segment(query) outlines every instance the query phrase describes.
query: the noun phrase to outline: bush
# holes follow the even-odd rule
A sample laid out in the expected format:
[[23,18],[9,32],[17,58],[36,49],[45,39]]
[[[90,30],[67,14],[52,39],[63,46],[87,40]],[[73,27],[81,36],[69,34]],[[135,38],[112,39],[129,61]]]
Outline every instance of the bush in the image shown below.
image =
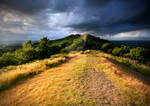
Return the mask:
[[23,48],[25,49],[32,48],[32,44],[31,40],[29,40],[23,44]]
[[16,51],[16,56],[18,60],[18,64],[21,64],[26,63],[32,61],[33,61],[33,60],[38,58],[37,53],[35,49],[24,49],[22,50]]
[[112,49],[113,48],[113,44],[111,43],[104,43],[101,47],[102,50],[106,52],[109,50],[107,49]]
[[116,56],[125,56],[125,54],[129,52],[129,48],[125,46],[124,47],[118,48],[118,47],[113,49],[112,54]]
[[5,67],[3,66],[13,65],[17,65],[18,63],[18,61],[14,53],[4,53],[0,58],[0,68]]
[[146,49],[141,47],[137,47],[132,49],[131,48],[129,55],[130,58],[133,59],[138,60],[142,62],[150,61],[150,55],[149,57],[150,51],[149,49]]

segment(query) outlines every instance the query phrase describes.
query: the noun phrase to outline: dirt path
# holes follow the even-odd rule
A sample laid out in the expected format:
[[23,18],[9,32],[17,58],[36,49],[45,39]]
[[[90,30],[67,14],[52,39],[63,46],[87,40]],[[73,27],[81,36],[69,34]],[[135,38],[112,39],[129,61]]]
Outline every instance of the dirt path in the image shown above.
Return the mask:
[[113,105],[117,106],[116,105],[120,106],[124,104],[125,105],[121,99],[121,96],[118,92],[117,94],[117,89],[113,83],[107,76],[104,72],[98,69],[96,65],[101,63],[104,62],[95,58],[93,57],[95,56],[90,56],[87,58],[87,62],[86,64],[88,65],[85,70],[86,70],[87,73],[85,77],[82,82],[84,86],[84,91],[85,97],[89,99],[90,100],[91,98],[94,102],[94,105],[100,105],[104,106]]
[[[115,70],[117,70],[116,66],[105,58],[104,57],[91,54],[86,54],[88,55],[83,54],[85,55],[77,55],[79,56],[73,58],[66,63],[59,66],[55,68],[50,69],[38,75],[19,84],[12,88],[0,93],[0,106],[64,106],[72,105],[79,106],[77,105],[86,106],[92,105],[97,106],[118,106],[135,105],[146,106],[145,103],[146,98],[145,94],[141,95],[138,95],[137,89],[135,89],[126,82],[120,78],[121,77],[114,74]],[[145,90],[146,88],[142,89]],[[137,78],[132,78],[135,79]]]

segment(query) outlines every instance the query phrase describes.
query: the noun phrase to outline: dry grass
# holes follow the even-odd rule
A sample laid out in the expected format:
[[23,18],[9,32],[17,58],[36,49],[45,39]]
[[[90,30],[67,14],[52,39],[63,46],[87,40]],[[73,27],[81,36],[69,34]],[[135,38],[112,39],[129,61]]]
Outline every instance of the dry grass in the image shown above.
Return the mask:
[[16,66],[6,66],[8,67],[4,67],[0,69],[0,74],[6,72],[13,70],[14,70],[18,67]]
[[102,55],[112,61],[114,61],[124,65],[128,67],[129,67],[135,71],[139,72],[144,75],[147,76],[149,76],[150,78],[150,67],[149,66],[138,62],[139,61],[133,60],[126,58],[121,57],[113,56],[112,55],[101,52],[101,53],[98,54]]
[[26,78],[28,78],[38,74],[44,71],[49,68],[56,66],[67,61],[67,58],[63,57],[58,57],[54,59],[48,59],[32,62],[34,63],[30,63],[23,65],[17,66],[16,69],[11,70],[4,72],[0,74],[0,91],[1,91],[8,88],[17,83],[17,82]]
[[[106,59],[103,54],[99,53],[94,53],[94,55],[91,51],[91,54],[81,54],[77,53],[73,54],[69,54],[69,57],[74,57],[66,63],[54,68],[48,69],[42,73],[32,78],[25,80],[21,83],[7,90],[0,93],[0,106],[13,106],[17,105],[26,106],[46,106],[50,105],[54,106],[58,106],[79,105],[77,106],[84,105],[89,105],[93,106],[96,101],[95,98],[90,98],[92,97],[90,93],[90,92],[86,90],[91,88],[86,88],[86,83],[87,85],[91,78],[94,81],[97,81],[93,79],[97,76],[96,72],[104,72],[109,80],[111,80],[117,89],[116,93],[114,94],[119,94],[122,98],[122,99],[126,104],[130,106],[135,105],[145,106],[148,105],[150,99],[148,98],[147,98],[150,93],[149,89],[150,87],[144,83],[140,80],[125,72],[117,66]],[[37,65],[41,63],[46,65],[45,66],[46,68],[47,64],[51,64],[56,62],[60,60],[62,58],[56,58],[52,60],[50,59],[43,60],[38,62],[27,64],[28,68],[31,64],[31,67],[36,67],[38,66],[39,68],[44,65]],[[94,72],[90,71],[90,78],[87,78],[87,69],[92,69],[90,68],[95,68],[96,70],[97,71],[92,74],[96,76],[93,76],[91,74]],[[94,85],[94,88],[91,89],[97,90],[102,86],[98,85]],[[104,88],[108,88],[108,84],[101,82],[102,83]],[[106,90],[106,92],[108,96],[116,98],[115,95],[110,95]],[[99,94],[106,93],[103,91],[96,91],[96,93],[101,93]],[[26,69],[24,65],[23,67],[22,65],[21,70]],[[94,82],[90,83],[93,88],[93,86]],[[95,78],[100,81],[99,77]],[[83,84],[83,81],[85,81],[85,84]],[[115,92],[110,90],[110,92]],[[101,95],[102,97],[105,95]],[[104,102],[106,101],[102,101],[100,102]],[[11,72],[13,71],[8,71]],[[87,83],[86,82],[87,79]]]
[[86,63],[85,58],[84,56],[80,56],[77,58],[75,58],[69,61],[69,63],[64,64],[55,68],[50,69],[42,73],[31,79],[26,80],[25,83],[20,84],[13,88],[0,94],[0,104],[1,106],[6,105],[4,106],[17,105],[26,106],[37,105],[44,106],[51,105],[55,106],[55,105],[59,106],[74,105],[87,104],[86,100],[83,95],[82,91],[83,87],[81,84],[81,81],[84,75],[85,75],[85,70],[84,70]]
[[[150,83],[146,83],[150,81],[150,79],[147,77],[142,75],[131,69],[127,67],[116,63],[116,64],[113,63],[109,61],[105,58],[103,57],[107,55],[107,54],[102,53],[98,53],[99,56],[101,56],[100,58],[103,62],[104,60],[103,64],[99,64],[99,68],[105,72],[108,76],[118,87],[119,91],[123,96],[122,95],[123,100],[127,102],[130,105],[137,105],[146,106],[150,104]],[[144,65],[143,65],[141,66],[148,67]],[[136,62],[131,60],[130,60],[132,62]]]

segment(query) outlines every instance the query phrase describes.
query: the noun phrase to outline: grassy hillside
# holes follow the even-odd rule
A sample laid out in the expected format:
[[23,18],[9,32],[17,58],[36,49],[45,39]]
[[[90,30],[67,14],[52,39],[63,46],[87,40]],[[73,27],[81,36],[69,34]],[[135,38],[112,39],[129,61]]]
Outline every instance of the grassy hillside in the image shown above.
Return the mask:
[[[61,54],[51,56],[51,58],[33,62],[23,65],[19,66],[15,69],[3,73],[5,74],[0,74],[0,81],[2,85],[6,84],[10,84],[9,86],[10,88],[4,91],[0,92],[0,106],[13,106],[17,105],[22,106],[38,105],[45,106],[49,105],[56,106],[63,106],[74,105],[87,106],[91,105],[98,106],[108,105],[117,106],[131,106],[135,105],[140,106],[148,106],[150,102],[150,82],[149,84],[150,79],[146,77],[131,70],[125,68],[121,69],[121,65],[113,63],[106,58],[106,54],[99,51],[93,51],[87,50],[82,53],[76,52],[69,53],[67,56],[71,57],[64,64],[54,67],[43,68],[46,64],[50,65],[56,63],[61,60],[66,56]],[[30,75],[29,72],[33,72],[34,77],[24,77],[24,79],[20,79],[16,80],[14,78],[19,75],[23,76]],[[42,70],[42,73],[38,73],[38,70]],[[16,81],[15,86],[13,81]]]

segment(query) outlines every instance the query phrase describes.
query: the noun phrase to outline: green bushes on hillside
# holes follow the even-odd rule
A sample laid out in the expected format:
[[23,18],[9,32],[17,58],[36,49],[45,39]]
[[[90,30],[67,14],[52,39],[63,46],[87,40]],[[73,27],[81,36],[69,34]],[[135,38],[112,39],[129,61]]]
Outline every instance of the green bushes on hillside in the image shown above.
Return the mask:
[[109,50],[114,48],[114,45],[111,43],[104,43],[101,47],[102,50],[106,52],[111,51]]
[[37,53],[35,49],[24,49],[22,50],[16,51],[15,53],[16,59],[17,57],[18,63],[16,64],[21,64],[29,62],[34,60],[37,59],[38,55],[37,57]]
[[143,62],[149,62],[150,60],[150,55],[149,57],[150,51],[150,50],[142,48],[143,47],[132,48],[126,47],[128,46],[123,46],[117,45],[106,40],[101,39],[88,34],[84,34],[83,36],[76,34],[77,35],[72,35],[62,39],[56,40],[50,40],[46,37],[44,37],[38,42],[33,43],[31,40],[29,40],[23,44],[23,48],[13,52],[5,53],[0,57],[0,68],[6,66],[10,65],[14,65],[23,64],[32,61],[36,59],[40,59],[49,58],[51,55],[59,53],[67,53],[71,51],[82,51],[90,49],[95,50],[103,50],[103,51],[114,55],[117,56],[125,57],[137,60]]
[[125,46],[121,47],[117,47],[113,49],[112,54],[116,56],[126,57],[132,59],[137,60],[141,62],[146,62],[150,61],[150,57],[149,53],[150,55],[150,50],[148,49],[147,49],[140,47],[132,48],[130,49],[129,47]]
[[45,37],[41,39],[39,43],[36,47],[33,47],[33,45],[31,41],[29,40],[23,44],[23,48],[19,50],[13,52],[5,53],[0,57],[0,68],[5,66],[12,65],[17,65],[26,63],[32,61],[36,59],[42,59],[50,56],[51,52],[49,51],[50,49],[48,45],[48,39]]
[[130,58],[133,59],[141,61],[141,62],[150,61],[150,57],[149,53],[150,55],[150,50],[140,47],[136,47],[136,48],[131,49],[129,55]]
[[[0,57],[0,68],[5,67],[3,66],[13,65],[17,65],[26,63],[32,61],[36,59],[40,59],[49,58],[51,55],[62,52],[63,49],[71,45],[72,45],[73,42],[81,36],[77,34],[78,35],[72,35],[63,39],[55,40],[50,41],[47,37],[43,37],[39,42],[34,43],[33,44],[31,40],[29,40],[23,44],[23,45],[22,49],[17,50],[13,52],[5,53]],[[77,48],[79,48],[78,45]]]
[[4,53],[0,58],[0,68],[6,66],[10,65],[14,65],[18,64],[18,59],[16,57],[15,53]]
[[125,54],[129,52],[129,48],[125,46],[121,47],[120,48],[118,47],[114,48],[112,52],[113,55],[118,56],[123,56],[127,55]]

